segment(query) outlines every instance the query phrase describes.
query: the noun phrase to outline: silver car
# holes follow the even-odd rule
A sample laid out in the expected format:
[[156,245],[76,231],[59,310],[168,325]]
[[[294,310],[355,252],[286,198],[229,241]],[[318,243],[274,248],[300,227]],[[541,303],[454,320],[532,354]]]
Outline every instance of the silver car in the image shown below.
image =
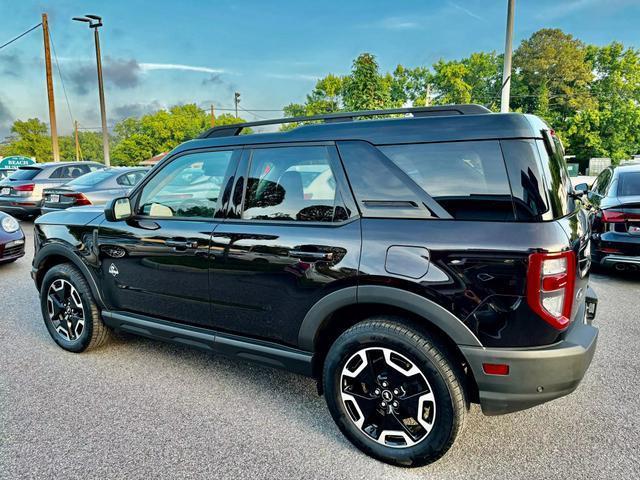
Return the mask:
[[80,177],[60,187],[44,189],[44,202],[41,210],[43,214],[76,206],[91,205],[103,205],[114,198],[126,195],[147,173],[148,169],[132,167],[115,167],[100,170]]
[[72,180],[88,173],[103,169],[105,165],[95,162],[52,162],[35,164],[21,167],[4,180],[0,181],[0,210],[18,217],[36,216],[40,214],[43,203],[43,189],[62,185]]

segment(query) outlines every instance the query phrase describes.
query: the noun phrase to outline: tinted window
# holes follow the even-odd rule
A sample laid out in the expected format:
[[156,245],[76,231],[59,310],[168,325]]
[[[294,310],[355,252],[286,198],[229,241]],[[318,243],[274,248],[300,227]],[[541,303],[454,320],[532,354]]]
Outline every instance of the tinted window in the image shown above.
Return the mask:
[[121,185],[130,187],[134,186],[144,177],[145,173],[144,171],[136,171],[134,172],[130,172],[122,175],[117,179],[117,183]]
[[618,184],[618,196],[625,196],[640,195],[640,172],[627,172],[620,174]]
[[501,145],[510,182],[517,219],[523,221],[543,220],[543,216],[549,209],[546,199],[544,179],[539,167],[537,148],[534,140],[502,140]]
[[54,170],[50,177],[51,178],[59,179],[72,178],[77,178],[83,175],[88,172],[88,168],[85,166],[64,166],[58,168]]
[[183,155],[173,160],[164,167],[145,185],[140,198],[138,213],[154,217],[205,218],[213,218],[221,187],[227,170],[231,162],[234,151],[216,151]]
[[[246,219],[263,220],[307,221],[330,222],[336,220],[336,183],[330,163],[330,159],[327,147],[321,146],[312,146],[308,147],[291,147],[256,149],[252,153],[243,213],[242,217]],[[338,219],[343,219],[344,215],[339,212]]]
[[68,185],[71,186],[94,186],[103,181],[109,178],[113,175],[113,172],[108,170],[99,170],[94,172],[89,173],[69,182]]
[[569,196],[573,189],[564,158],[564,152],[561,143],[555,137],[556,151],[553,155],[549,154],[542,139],[536,141],[541,159],[541,164],[544,172],[545,180],[545,186],[551,206],[554,218],[560,218],[565,216],[573,211],[575,207],[575,201]]
[[30,180],[36,177],[37,174],[41,172],[41,169],[37,168],[20,168],[12,173],[9,178],[13,180]]
[[407,174],[456,219],[475,220],[514,220],[514,215],[508,179],[500,147],[498,141],[478,141],[476,142],[463,142],[399,145],[381,147],[382,152]]

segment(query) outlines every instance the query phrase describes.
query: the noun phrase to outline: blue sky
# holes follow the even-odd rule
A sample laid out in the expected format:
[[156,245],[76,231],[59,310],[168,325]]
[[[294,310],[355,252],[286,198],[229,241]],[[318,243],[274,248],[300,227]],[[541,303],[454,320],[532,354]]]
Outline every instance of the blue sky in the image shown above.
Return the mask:
[[[392,70],[399,62],[406,66],[429,65],[441,58],[450,59],[463,57],[474,51],[503,50],[506,0],[327,0],[321,1],[267,0],[152,1],[0,0],[0,44],[39,22],[41,12],[47,12],[72,114],[84,128],[99,126],[93,38],[86,25],[70,21],[73,16],[94,13],[104,17],[105,26],[100,30],[106,79],[107,112],[109,125],[126,115],[135,115],[179,103],[215,104],[218,109],[232,107],[234,90],[242,93],[241,106],[248,110],[277,109],[293,101],[302,101],[317,78],[329,73],[346,74],[354,57],[365,51],[375,54],[383,70]],[[515,45],[541,27],[559,27],[588,43],[605,44],[615,40],[640,48],[640,0],[516,0]],[[8,127],[15,118],[38,117],[48,122],[42,48],[42,34],[39,29],[0,51],[0,138],[8,133]],[[55,81],[57,115],[61,133],[70,133],[71,121],[60,79],[56,70]],[[279,116],[279,112],[242,113],[246,119]]]

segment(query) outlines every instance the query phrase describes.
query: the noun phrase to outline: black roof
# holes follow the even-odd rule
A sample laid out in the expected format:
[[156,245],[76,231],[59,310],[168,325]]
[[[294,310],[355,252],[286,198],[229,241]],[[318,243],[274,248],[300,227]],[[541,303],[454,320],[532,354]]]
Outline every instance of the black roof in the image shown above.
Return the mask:
[[[383,119],[379,120],[333,121],[326,123],[303,125],[285,132],[261,133],[248,135],[226,134],[222,136],[206,136],[216,129],[209,130],[200,138],[186,142],[176,148],[174,152],[196,148],[268,144],[276,143],[323,141],[360,140],[377,145],[404,143],[519,138],[541,138],[541,130],[548,127],[538,117],[516,113],[488,113],[480,112],[471,114],[459,114]],[[268,123],[280,123],[275,120]],[[226,126],[217,128],[224,130]]]

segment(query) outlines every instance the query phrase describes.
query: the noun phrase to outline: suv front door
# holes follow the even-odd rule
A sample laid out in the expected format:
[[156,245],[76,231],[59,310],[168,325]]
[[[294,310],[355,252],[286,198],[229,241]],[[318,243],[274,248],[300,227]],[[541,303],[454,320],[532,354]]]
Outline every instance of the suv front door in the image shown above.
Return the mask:
[[[212,237],[212,271],[211,275],[212,323],[217,330],[241,334],[296,345],[301,322],[311,307],[326,294],[341,288],[356,285],[361,241],[359,218],[335,146],[330,143],[299,146],[246,147],[236,178],[225,222],[218,226]],[[348,292],[355,297],[355,287]]]
[[209,250],[211,234],[219,224],[216,215],[223,187],[234,171],[241,153],[239,148],[179,154],[155,172],[131,195],[135,215],[127,221],[104,222],[99,229],[99,246],[101,261],[103,294],[110,310],[142,314],[174,321],[209,327]]

